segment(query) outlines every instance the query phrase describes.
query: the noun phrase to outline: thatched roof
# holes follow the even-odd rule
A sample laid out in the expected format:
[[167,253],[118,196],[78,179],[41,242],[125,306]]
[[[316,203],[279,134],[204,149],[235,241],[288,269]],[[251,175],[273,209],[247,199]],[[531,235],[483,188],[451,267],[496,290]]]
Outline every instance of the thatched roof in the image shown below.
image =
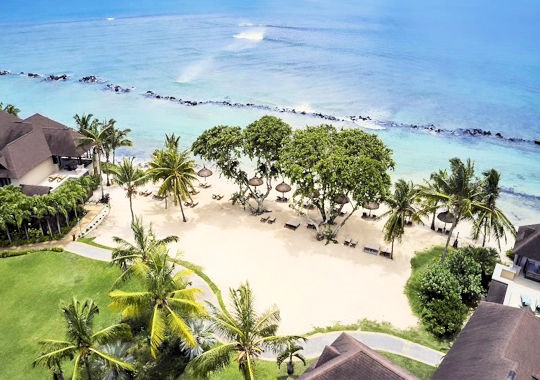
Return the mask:
[[330,346],[326,346],[318,360],[298,379],[307,380],[338,380],[342,379],[353,380],[369,379],[380,380],[388,380],[417,379],[413,375],[396,365],[386,358],[346,333],[342,333]]
[[433,380],[442,379],[497,379],[528,380],[540,377],[540,319],[536,318],[529,308],[516,308],[489,302],[482,302],[476,310],[433,376]]
[[520,226],[517,232],[516,239],[513,250],[513,253],[522,257],[530,258],[536,260],[540,260],[540,224],[535,224],[533,225]]
[[486,297],[486,301],[496,303],[503,304],[507,292],[508,284],[502,282],[497,280],[492,280]]

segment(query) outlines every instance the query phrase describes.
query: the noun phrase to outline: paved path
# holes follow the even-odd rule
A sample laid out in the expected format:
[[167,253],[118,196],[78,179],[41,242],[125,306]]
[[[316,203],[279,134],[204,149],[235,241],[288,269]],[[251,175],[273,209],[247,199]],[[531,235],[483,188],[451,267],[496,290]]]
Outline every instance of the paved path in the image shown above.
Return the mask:
[[[373,349],[397,354],[403,356],[434,366],[438,366],[443,358],[444,354],[435,350],[407,340],[390,335],[376,332],[348,331],[347,333],[368,346]],[[316,358],[321,354],[325,346],[331,344],[342,332],[331,332],[329,333],[317,334],[310,336],[306,343],[301,344],[304,348],[302,354],[308,358]],[[65,250],[82,256],[102,261],[110,261],[111,257],[111,251],[106,249],[79,242],[73,242],[65,245]],[[263,354],[262,359],[269,360],[275,360],[275,355],[269,352]],[[203,286],[197,280],[195,286]]]
[[[433,366],[438,366],[445,354],[440,352],[413,342],[387,334],[375,332],[353,331],[347,331],[348,334],[375,350],[385,351],[407,357],[424,363]],[[316,334],[308,337],[307,342],[301,344],[304,348],[302,354],[307,358],[316,358],[321,354],[325,346],[330,344],[343,332],[329,332],[331,333]],[[263,359],[271,360],[276,356],[269,352],[263,354]]]

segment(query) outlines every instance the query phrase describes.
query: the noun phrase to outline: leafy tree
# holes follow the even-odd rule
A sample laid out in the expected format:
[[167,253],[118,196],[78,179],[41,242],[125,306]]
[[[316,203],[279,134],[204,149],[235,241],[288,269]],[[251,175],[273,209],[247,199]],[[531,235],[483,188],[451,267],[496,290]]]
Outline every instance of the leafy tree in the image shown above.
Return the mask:
[[137,259],[132,265],[134,277],[138,280],[140,288],[134,291],[114,290],[109,293],[112,308],[121,311],[123,319],[129,319],[149,314],[148,330],[151,355],[156,359],[161,343],[165,340],[167,331],[184,340],[191,346],[195,346],[196,342],[186,322],[185,318],[204,315],[204,308],[196,299],[196,295],[202,291],[196,288],[189,288],[185,280],[186,272],[181,271],[173,275],[174,266],[170,265],[166,246],[160,245],[153,250],[149,257],[147,263]]
[[478,303],[483,292],[483,289],[481,284],[482,274],[482,269],[479,263],[475,261],[475,258],[467,255],[465,251],[461,250],[455,250],[450,253],[445,263],[445,265],[458,281],[459,285],[462,302],[469,307],[475,307]]
[[162,181],[160,188],[159,186],[158,194],[165,197],[169,194],[173,194],[174,205],[180,204],[183,222],[187,222],[184,212],[182,201],[191,200],[191,196],[190,192],[194,190],[193,183],[197,180],[194,168],[196,163],[190,157],[189,151],[177,149],[165,148],[166,149],[156,150],[152,155],[152,159],[149,165],[148,176],[155,182]]
[[285,360],[288,360],[287,365],[287,372],[290,377],[294,374],[294,365],[293,358],[295,357],[298,359],[306,366],[306,360],[304,356],[298,352],[304,348],[295,343],[297,342],[286,342],[286,348],[278,354],[277,359],[277,364],[279,369],[281,365]]
[[116,180],[119,185],[125,188],[126,192],[126,195],[129,199],[131,218],[132,223],[134,223],[134,215],[132,202],[132,198],[136,190],[136,188],[147,182],[148,178],[143,170],[133,164],[134,157],[130,158],[124,158],[121,164],[112,168],[115,175]]
[[135,370],[132,365],[120,359],[101,350],[99,346],[124,338],[131,337],[129,326],[125,324],[116,324],[96,332],[93,331],[94,317],[100,312],[93,300],[78,301],[74,297],[71,303],[62,307],[64,317],[66,321],[66,340],[44,340],[40,342],[44,352],[34,361],[34,365],[43,365],[49,368],[56,368],[61,370],[60,363],[67,359],[74,360],[74,366],[72,380],[80,377],[80,366],[85,365],[88,379],[92,380],[92,373],[89,359],[93,354],[108,362],[127,370]]
[[129,270],[130,264],[139,261],[145,263],[149,263],[152,253],[160,246],[165,246],[170,243],[178,241],[178,236],[171,235],[161,239],[156,238],[151,225],[146,230],[140,218],[136,218],[131,225],[134,243],[132,243],[120,237],[114,236],[113,240],[118,246],[112,250],[112,263],[118,265],[124,272],[118,282],[123,282],[131,274],[131,270]]
[[[346,222],[363,204],[371,202],[381,202],[387,195],[391,184],[388,170],[393,168],[394,163],[391,157],[391,152],[377,136],[366,133],[358,129],[348,129],[339,131],[331,125],[322,125],[315,127],[310,126],[303,130],[294,130],[293,137],[283,148],[281,164],[284,172],[296,187],[295,198],[301,199],[296,203],[301,205],[306,198],[310,200],[319,212],[321,220],[315,224],[320,235],[320,227],[326,228],[327,238],[333,239]],[[351,201],[352,210],[335,229],[331,227],[341,212],[344,201]]]
[[475,247],[469,246],[467,247],[459,248],[463,256],[471,257],[474,261],[480,265],[481,271],[481,280],[482,286],[486,292],[487,292],[495,266],[500,260],[498,252],[493,248],[479,247]]
[[[279,160],[282,147],[290,138],[291,132],[291,127],[280,119],[273,116],[265,116],[246,127],[243,131],[240,127],[226,126],[220,125],[203,132],[192,145],[192,150],[194,154],[208,161],[214,162],[223,176],[233,181],[238,185],[239,191],[232,197],[255,213],[262,213],[264,209],[264,201],[268,196],[272,188],[272,181],[276,180],[281,173]],[[248,167],[255,167],[255,176],[263,179],[266,188],[263,192],[258,191],[256,186],[249,185]],[[254,208],[249,202],[248,195],[258,203]],[[246,161],[246,157],[251,160],[251,164],[243,165]]]
[[500,194],[500,189],[499,185],[500,175],[495,169],[491,169],[483,173],[483,180],[481,186],[481,201],[483,208],[479,210],[473,228],[473,238],[477,240],[481,234],[483,236],[482,247],[485,247],[486,240],[489,236],[493,236],[497,242],[499,249],[501,249],[500,242],[502,238],[506,243],[506,232],[510,232],[511,235],[515,237],[516,233],[516,229],[500,209],[496,206],[496,202]]
[[443,263],[448,251],[449,243],[455,228],[461,220],[466,219],[472,220],[474,214],[485,208],[481,202],[482,198],[481,183],[474,173],[474,165],[469,158],[464,164],[459,158],[452,158],[450,161],[450,174],[446,176],[440,173],[434,173],[431,178],[435,185],[435,187],[421,186],[420,191],[423,198],[443,204],[447,207],[450,213],[454,216],[454,220],[451,226],[441,260]]
[[391,258],[393,257],[394,241],[397,238],[400,242],[405,230],[406,217],[410,217],[413,222],[422,223],[420,211],[415,205],[418,201],[418,190],[411,181],[407,182],[401,178],[395,184],[395,188],[394,193],[386,197],[384,202],[388,205],[389,211],[382,215],[381,217],[389,216],[384,226],[384,240],[391,243]]
[[211,372],[222,369],[230,363],[231,355],[235,352],[240,371],[245,379],[254,379],[253,366],[258,356],[267,348],[277,352],[287,342],[304,338],[296,336],[280,336],[276,335],[280,319],[279,310],[274,306],[260,315],[254,308],[254,300],[252,291],[248,284],[244,284],[237,289],[230,289],[231,304],[232,308],[231,312],[211,306],[212,311],[210,319],[217,334],[223,338],[224,342],[212,348],[193,359],[188,366],[188,370],[197,376],[205,376]]

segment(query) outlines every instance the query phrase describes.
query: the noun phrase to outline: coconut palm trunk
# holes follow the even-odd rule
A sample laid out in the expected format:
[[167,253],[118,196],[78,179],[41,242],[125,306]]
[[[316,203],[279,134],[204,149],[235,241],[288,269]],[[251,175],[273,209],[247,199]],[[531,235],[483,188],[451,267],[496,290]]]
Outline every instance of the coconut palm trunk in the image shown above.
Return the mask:
[[87,375],[88,380],[92,380],[91,369],[89,361],[87,356],[84,360],[85,365],[86,369]]
[[449,246],[450,241],[454,230],[458,223],[458,218],[457,216],[455,220],[452,224],[451,228],[450,228],[446,243],[445,248],[442,255],[441,259],[441,263],[443,263],[445,259],[448,252]]

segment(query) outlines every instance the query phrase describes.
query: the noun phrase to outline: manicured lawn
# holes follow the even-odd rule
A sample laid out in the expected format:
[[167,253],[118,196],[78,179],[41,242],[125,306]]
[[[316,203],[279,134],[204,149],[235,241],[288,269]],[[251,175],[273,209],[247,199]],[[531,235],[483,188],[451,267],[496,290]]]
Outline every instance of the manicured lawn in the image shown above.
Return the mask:
[[386,357],[401,367],[407,370],[418,377],[423,380],[427,380],[431,378],[436,369],[437,368],[409,358],[394,354],[382,351],[379,351],[379,353]]
[[[2,309],[0,316],[0,379],[44,379],[51,378],[49,371],[41,367],[33,368],[32,361],[39,353],[38,341],[45,338],[64,339],[64,321],[61,314],[60,306],[75,296],[79,299],[93,298],[100,308],[100,314],[95,320],[97,329],[116,322],[118,317],[107,308],[109,287],[120,274],[120,270],[105,263],[80,257],[67,252],[46,252],[34,252],[25,256],[0,259],[0,298]],[[66,364],[65,375],[71,375],[71,368]]]
[[90,245],[101,248],[108,249],[112,249],[112,248],[95,242],[94,240],[97,238],[93,237],[89,237],[91,238],[86,237],[82,237],[78,239],[77,240],[77,241]]

